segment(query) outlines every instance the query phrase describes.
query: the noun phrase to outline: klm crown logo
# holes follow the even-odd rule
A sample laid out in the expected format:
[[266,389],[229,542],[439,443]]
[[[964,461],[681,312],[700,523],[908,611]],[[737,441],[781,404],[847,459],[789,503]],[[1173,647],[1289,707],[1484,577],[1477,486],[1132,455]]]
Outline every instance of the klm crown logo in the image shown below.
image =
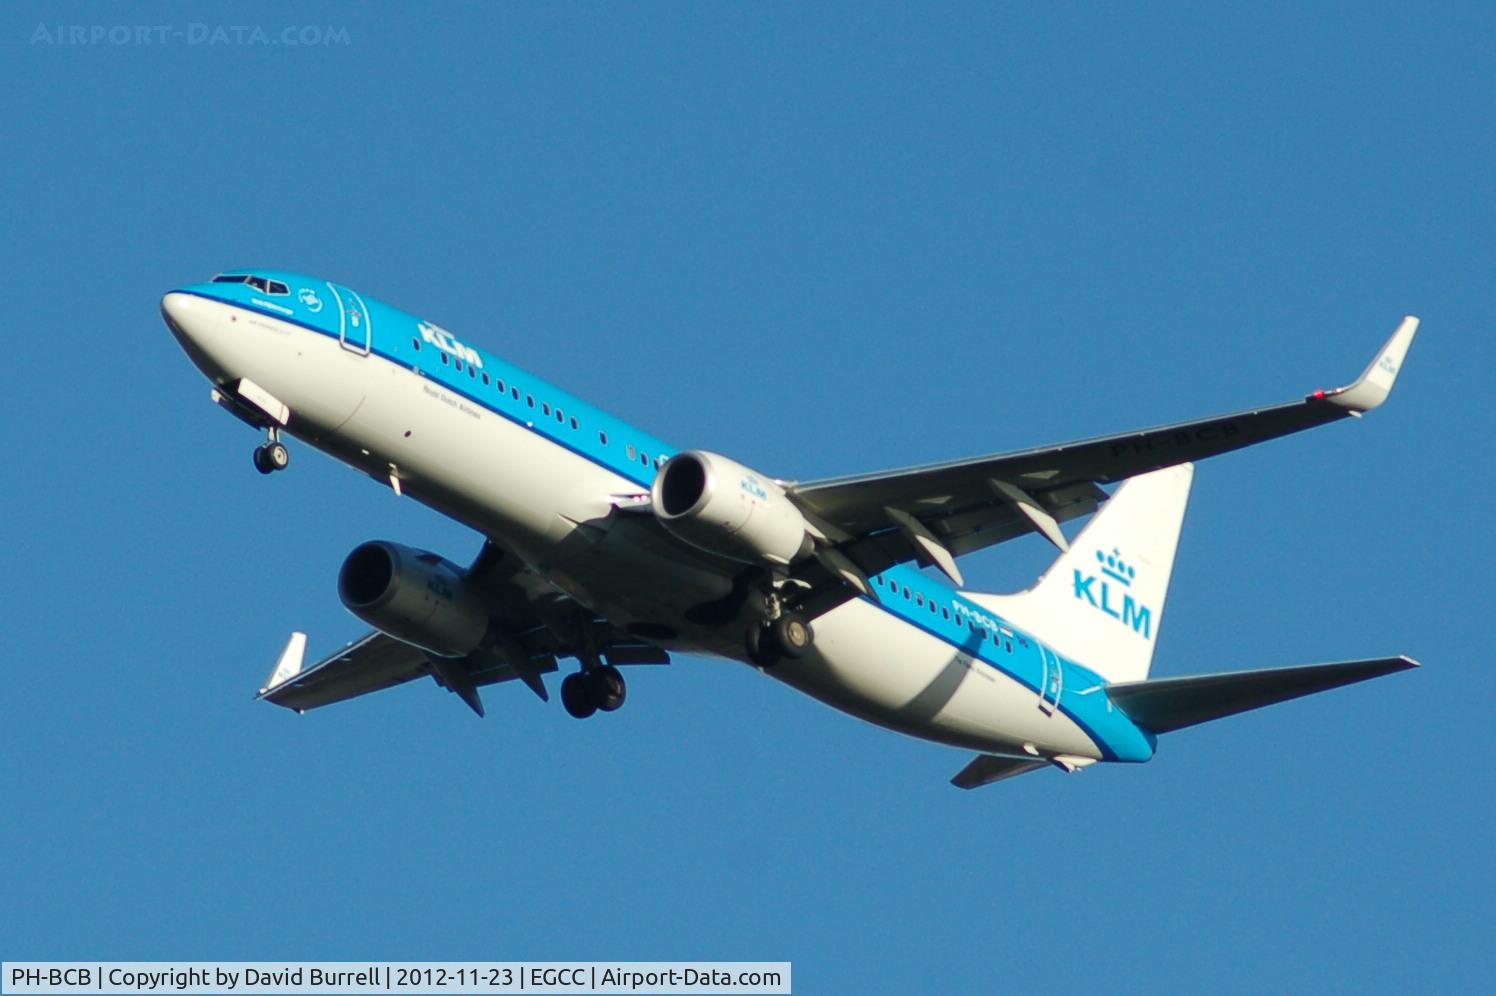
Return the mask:
[[1129,591],[1136,578],[1136,568],[1122,559],[1119,549],[1114,548],[1108,553],[1099,550],[1094,554],[1098,563],[1097,573],[1088,573],[1079,568],[1073,569],[1073,589],[1075,598],[1084,601],[1092,607],[1129,627],[1147,639],[1151,639],[1151,609],[1138,602]]

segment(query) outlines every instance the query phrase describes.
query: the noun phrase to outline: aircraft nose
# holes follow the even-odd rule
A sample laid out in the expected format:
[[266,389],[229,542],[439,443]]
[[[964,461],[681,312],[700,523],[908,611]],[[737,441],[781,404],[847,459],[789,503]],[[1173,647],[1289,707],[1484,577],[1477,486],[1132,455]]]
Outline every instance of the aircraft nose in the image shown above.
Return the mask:
[[180,336],[185,335],[193,302],[192,295],[174,291],[164,295],[161,301],[161,309],[163,317],[173,332]]
[[164,321],[176,341],[198,367],[214,377],[221,365],[214,359],[219,344],[206,301],[190,293],[179,291],[165,293],[161,300],[161,312]]

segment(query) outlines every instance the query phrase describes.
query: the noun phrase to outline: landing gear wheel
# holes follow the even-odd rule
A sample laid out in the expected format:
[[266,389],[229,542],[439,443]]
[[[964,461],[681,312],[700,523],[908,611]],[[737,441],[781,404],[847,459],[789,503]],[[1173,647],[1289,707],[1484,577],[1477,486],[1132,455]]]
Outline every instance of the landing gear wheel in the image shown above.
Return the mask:
[[604,712],[614,712],[624,704],[627,692],[625,681],[618,669],[611,665],[605,665],[585,674],[597,709]]
[[286,468],[289,463],[289,450],[277,440],[258,447],[253,452],[253,464],[260,473],[267,475]]
[[289,452],[286,446],[278,441],[274,441],[262,447],[266,462],[273,471],[285,470],[289,463]]
[[801,657],[813,642],[813,633],[808,623],[800,616],[793,614],[785,614],[776,619],[770,626],[770,632],[777,650],[786,657],[793,659]]
[[563,706],[570,715],[578,719],[584,719],[593,715],[598,708],[588,676],[580,671],[569,675],[561,682],[560,693]]

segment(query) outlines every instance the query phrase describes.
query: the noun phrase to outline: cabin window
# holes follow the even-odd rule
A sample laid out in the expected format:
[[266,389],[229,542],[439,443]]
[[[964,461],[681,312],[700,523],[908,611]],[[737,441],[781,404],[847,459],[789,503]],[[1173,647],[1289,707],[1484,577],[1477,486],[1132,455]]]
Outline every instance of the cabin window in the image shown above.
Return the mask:
[[649,465],[649,457],[647,453],[641,452],[639,458],[642,465],[647,466]]
[[563,413],[559,408],[555,412],[558,423],[565,424],[565,417]]
[[490,383],[490,379],[488,374],[485,371],[481,376],[482,383],[486,386]]
[[542,409],[543,413],[548,417],[551,413],[551,409],[548,403],[542,403]]
[[952,616],[948,607],[942,607],[941,610],[942,615],[945,620],[949,620]]
[[915,599],[915,604],[919,607],[924,607],[924,596],[921,594],[916,594]]
[[516,386],[511,388],[511,395],[514,400],[519,400],[520,396],[520,389]]
[[476,367],[475,367],[470,364],[468,370],[470,378],[476,379],[477,373]]
[[535,400],[533,395],[526,395],[526,401],[529,408],[535,408],[536,404]]
[[442,351],[441,356],[441,361],[443,365],[447,365],[451,362],[448,354]]
[[412,338],[413,347],[414,351],[419,352],[421,349],[421,343],[419,338]]
[[912,595],[912,591],[907,585],[903,589],[903,595],[906,600],[911,599]]
[[579,430],[579,423],[577,418],[574,415],[570,420],[570,425],[573,430]]
[[600,444],[607,447],[608,441],[608,437],[606,432],[600,430],[598,433]]
[[1013,646],[1010,640],[1005,645],[1006,652],[1010,654],[1013,653]]
[[506,386],[504,381],[496,378],[495,383],[496,387],[499,394],[504,394],[506,391]]
[[464,367],[463,361],[459,359],[454,360],[455,370],[460,373]]
[[636,457],[637,453],[636,447],[632,444],[628,444],[626,448],[627,459],[632,460]]

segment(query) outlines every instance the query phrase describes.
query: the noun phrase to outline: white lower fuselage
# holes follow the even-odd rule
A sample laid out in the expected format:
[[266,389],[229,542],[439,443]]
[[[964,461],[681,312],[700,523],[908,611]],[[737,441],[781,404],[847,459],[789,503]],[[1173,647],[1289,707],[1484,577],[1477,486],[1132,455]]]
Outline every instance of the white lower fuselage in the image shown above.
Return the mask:
[[[745,660],[746,617],[718,626],[693,625],[683,614],[692,605],[725,597],[732,579],[719,565],[613,508],[621,498],[646,492],[647,486],[552,440],[513,414],[504,414],[412,366],[350,348],[335,336],[230,304],[193,295],[183,303],[174,330],[195,362],[219,386],[248,377],[291,409],[288,433],[389,485],[394,474],[404,494],[462,522],[515,553],[552,585],[617,625],[669,626],[675,635],[654,640],[669,649]],[[803,658],[783,661],[764,673],[853,715],[915,737],[976,750],[1099,759],[1107,754],[1063,709],[1047,708],[1034,688],[910,620],[900,605],[885,607],[859,596],[814,620],[815,642]]]

